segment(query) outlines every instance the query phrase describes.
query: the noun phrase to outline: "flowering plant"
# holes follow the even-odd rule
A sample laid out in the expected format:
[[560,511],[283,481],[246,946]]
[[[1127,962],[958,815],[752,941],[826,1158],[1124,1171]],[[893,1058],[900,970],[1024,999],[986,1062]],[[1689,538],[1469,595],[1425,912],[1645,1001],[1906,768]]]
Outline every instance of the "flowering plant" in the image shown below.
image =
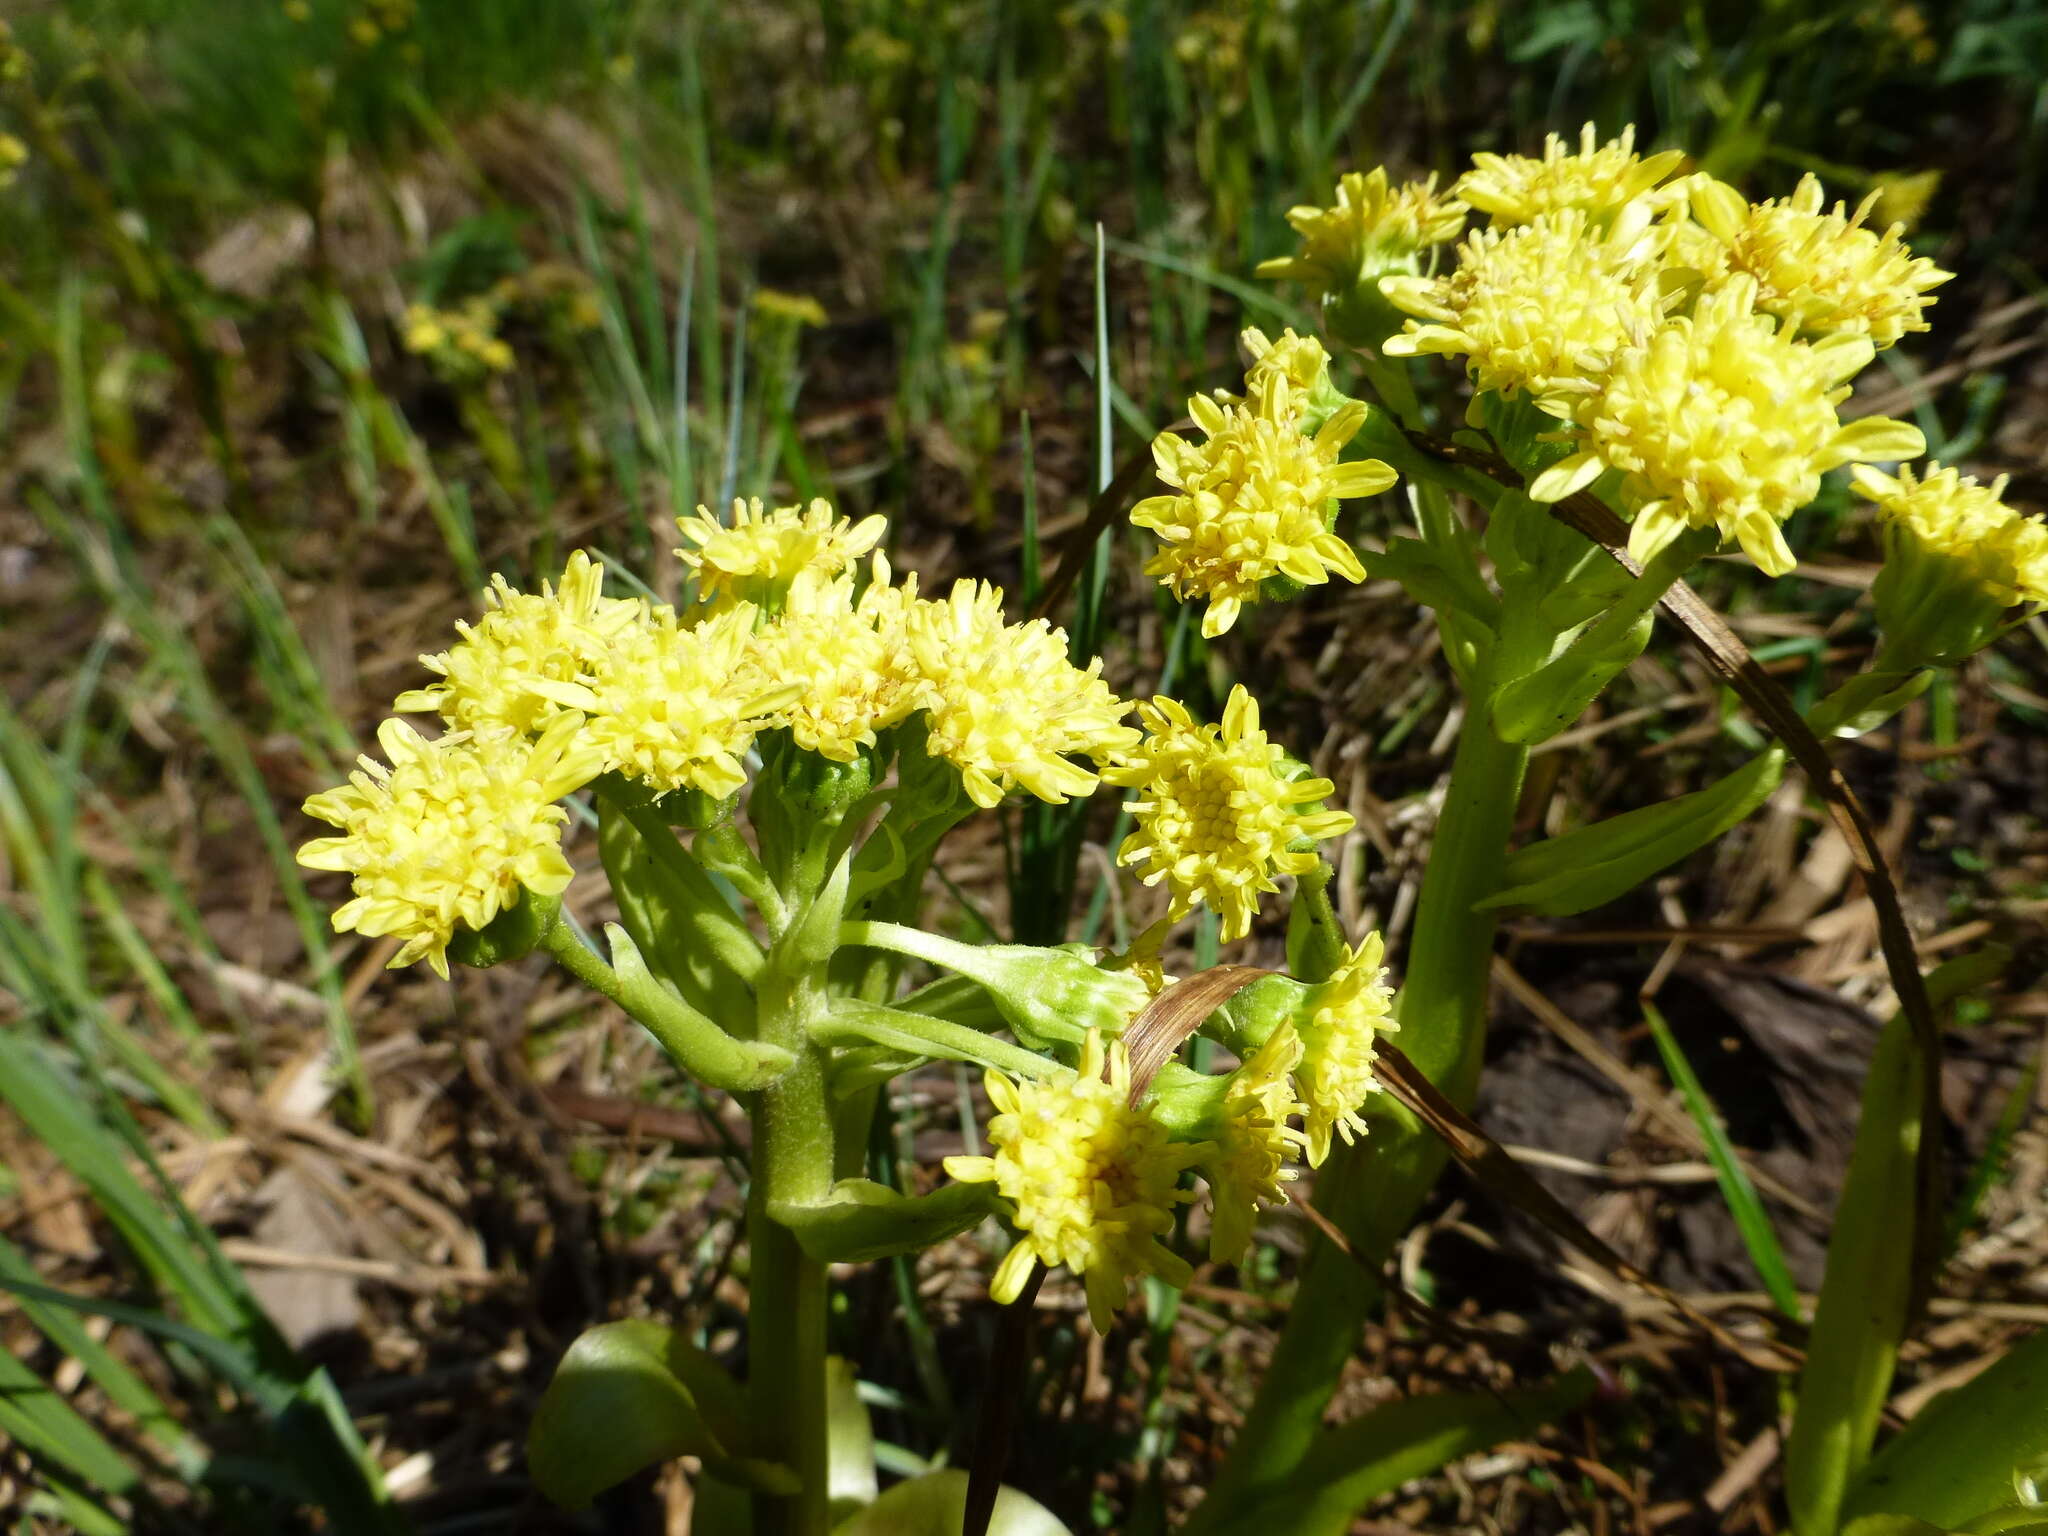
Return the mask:
[[[572,1348],[533,1428],[532,1465],[544,1488],[573,1505],[658,1457],[690,1452],[763,1534],[872,1529],[890,1500],[1049,1529],[1023,1498],[950,1473],[850,1514],[835,1487],[832,1442],[844,1395],[825,1353],[827,1266],[913,1252],[997,1217],[1016,1234],[988,1283],[995,1301],[1026,1305],[1052,1270],[1079,1280],[1092,1326],[1107,1332],[1137,1279],[1186,1284],[1184,1224],[1206,1224],[1210,1259],[1235,1263],[1302,1167],[1321,1169],[1317,1204],[1344,1239],[1311,1257],[1261,1395],[1191,1529],[1339,1532],[1378,1486],[1320,1418],[1373,1292],[1366,1279],[1422,1201],[1445,1156],[1408,1098],[1380,1091],[1388,1060],[1468,1103],[1481,1065],[1488,962],[1499,912],[1577,913],[1614,897],[1718,836],[1771,793],[1786,764],[1777,748],[1701,793],[1509,851],[1529,750],[1568,728],[1646,644],[1652,615],[1694,563],[1728,546],[1774,577],[1797,567],[1784,527],[1842,465],[1885,513],[1889,558],[1874,598],[1885,641],[1873,665],[1811,710],[1816,733],[1866,731],[2048,594],[2048,533],[1954,470],[1876,470],[1923,450],[1913,426],[1840,412],[1857,370],[1915,328],[1944,274],[1803,185],[1789,201],[1751,206],[1727,186],[1588,130],[1576,152],[1554,139],[1540,159],[1484,155],[1450,191],[1347,175],[1333,207],[1293,209],[1304,250],[1263,270],[1311,284],[1344,358],[1313,337],[1247,331],[1243,393],[1202,394],[1152,448],[1163,489],[1129,510],[1159,547],[1144,569],[1221,636],[1253,609],[1332,578],[1392,577],[1435,612],[1468,709],[1397,999],[1379,934],[1343,935],[1319,846],[1352,825],[1238,686],[1214,723],[1170,696],[1128,702],[1047,618],[1012,618],[1002,591],[971,579],[934,598],[880,554],[885,520],[751,502],[681,520],[688,599],[674,606],[614,593],[586,554],[535,593],[499,581],[398,710],[440,717],[437,737],[393,721],[359,774],[305,807],[337,832],[306,845],[301,861],[352,877],[335,925],[398,940],[392,964],[492,964],[540,950],[644,1026],[683,1073],[740,1096],[751,1119],[749,1374],[744,1388],[686,1340],[649,1322],[605,1324]],[[1134,826],[1115,858],[1164,893],[1163,911],[1122,951],[960,942],[920,924],[924,878],[949,830],[1018,796],[1055,805],[1120,787]],[[981,1067],[993,1109],[985,1152],[946,1159],[947,1182],[916,1196],[864,1177],[868,1127],[888,1080],[938,1059]],[[1171,929],[1206,908],[1232,942],[1273,902],[1287,906],[1289,975],[1232,966],[1173,982],[1162,968]],[[1833,1532],[1876,1427],[1859,1406],[1795,1489],[1802,1532]],[[616,917],[598,947],[563,901],[573,874],[560,846],[570,798],[591,815]],[[1385,492],[1405,476],[1417,526],[1375,550],[1338,531],[1345,503]],[[1428,356],[1461,359],[1472,388],[1456,440],[1427,435]],[[1552,513],[1587,505],[1630,520],[1616,550]],[[1454,1407],[1465,1445],[1517,1426],[1491,1401]],[[1526,1413],[1562,1412],[1588,1385],[1574,1375],[1521,1401]],[[1178,1054],[1200,1032],[1232,1066],[1200,1073]],[[1444,256],[1474,208],[1490,220]],[[943,974],[905,993],[911,961]]]

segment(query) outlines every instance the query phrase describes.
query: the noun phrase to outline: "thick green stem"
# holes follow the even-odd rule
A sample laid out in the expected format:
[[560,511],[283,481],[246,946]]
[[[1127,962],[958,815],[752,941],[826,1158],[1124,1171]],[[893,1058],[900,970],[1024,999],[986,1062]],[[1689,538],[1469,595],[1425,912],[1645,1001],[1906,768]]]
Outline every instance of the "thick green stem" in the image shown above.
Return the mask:
[[[1336,1151],[1320,1173],[1314,1198],[1346,1235],[1364,1266],[1324,1242],[1316,1242],[1254,1407],[1191,1530],[1204,1531],[1286,1486],[1319,1434],[1322,1416],[1378,1291],[1372,1273],[1413,1218],[1446,1160],[1442,1144],[1384,1098],[1373,1106],[1371,1135]],[[1496,890],[1527,760],[1527,749],[1500,741],[1490,728],[1491,671],[1483,666],[1474,686],[1416,915],[1404,987],[1397,1004],[1402,1049],[1456,1102],[1470,1104],[1481,1064],[1488,978],[1497,920],[1474,906]]]

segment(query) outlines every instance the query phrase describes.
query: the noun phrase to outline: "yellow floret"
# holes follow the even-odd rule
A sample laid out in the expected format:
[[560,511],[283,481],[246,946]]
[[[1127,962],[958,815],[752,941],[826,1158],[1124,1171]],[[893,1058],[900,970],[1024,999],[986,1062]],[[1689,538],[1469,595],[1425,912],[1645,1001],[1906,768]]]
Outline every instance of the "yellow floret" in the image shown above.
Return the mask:
[[1872,358],[1872,344],[1865,336],[1837,335],[1809,343],[1795,339],[1789,327],[1754,309],[1754,280],[1738,275],[1701,297],[1691,317],[1672,318],[1619,358],[1602,384],[1575,407],[1579,450],[1535,479],[1528,494],[1550,502],[1581,489],[1610,467],[1625,472],[1620,494],[1633,515],[1629,552],[1639,561],[1649,560],[1688,528],[1713,528],[1736,541],[1762,571],[1777,577],[1796,565],[1780,524],[1817,495],[1822,472],[1851,462],[1905,458],[1923,451],[1917,428],[1881,417],[1841,423],[1836,408],[1849,392],[1845,381]]
[[1659,255],[1668,237],[1651,225],[1652,210],[1638,203],[1603,230],[1582,209],[1570,208],[1522,224],[1476,231],[1461,244],[1457,269],[1445,276],[1389,278],[1380,287],[1387,301],[1413,318],[1383,346],[1393,356],[1436,354],[1462,356],[1478,390],[1527,392],[1541,400],[1600,379],[1635,330],[1662,313],[1658,281]]
[[1114,695],[1099,676],[1099,658],[1082,670],[1069,661],[1066,635],[1041,618],[1017,626],[1005,623],[1000,589],[961,580],[944,602],[919,603],[908,618],[909,650],[924,681],[931,755],[945,757],[961,770],[965,790],[978,806],[991,809],[1015,786],[1055,805],[1093,792],[1098,776],[1070,760],[1076,753],[1102,759],[1135,743],[1138,732],[1120,722],[1131,706]]
[[1411,265],[1417,252],[1455,238],[1465,226],[1466,204],[1437,194],[1434,177],[1393,187],[1383,166],[1368,173],[1347,172],[1338,181],[1335,204],[1327,208],[1304,204],[1288,210],[1287,220],[1302,237],[1302,249],[1297,255],[1264,261],[1257,267],[1257,276],[1300,279],[1321,295],[1338,295],[1396,266]]
[[586,736],[602,754],[604,767],[663,792],[690,787],[718,799],[736,793],[746,781],[741,761],[757,733],[800,694],[800,685],[767,678],[760,672],[751,646],[758,611],[742,603],[688,627],[666,606],[620,635],[591,678]]
[[1156,532],[1166,545],[1144,568],[1182,600],[1207,599],[1202,633],[1212,638],[1232,628],[1244,603],[1257,601],[1262,582],[1279,575],[1306,585],[1322,584],[1334,573],[1356,583],[1365,573],[1354,550],[1330,530],[1333,501],[1377,494],[1395,483],[1395,471],[1377,459],[1339,462],[1340,451],[1365,422],[1365,406],[1350,401],[1331,412],[1312,436],[1300,431],[1299,396],[1278,368],[1253,376],[1249,400],[1227,405],[1205,395],[1191,398],[1188,411],[1208,440],[1194,445],[1173,432],[1161,433],[1152,446],[1159,477],[1177,493],[1140,500],[1130,513],[1133,525]]
[[1310,1166],[1320,1166],[1331,1150],[1333,1134],[1340,1134],[1348,1145],[1367,1128],[1358,1112],[1378,1085],[1374,1069],[1377,1036],[1399,1028],[1390,1016],[1393,996],[1384,979],[1382,938],[1376,931],[1349,953],[1345,962],[1314,991],[1315,1008],[1302,1033],[1303,1054],[1295,1076],[1305,1105],[1305,1132]]
[[1190,1265],[1159,1240],[1173,1228],[1175,1207],[1194,1198],[1179,1186],[1181,1174],[1212,1151],[1206,1144],[1174,1144],[1147,1107],[1130,1104],[1131,1070],[1127,1048],[1118,1040],[1105,1048],[1099,1032],[1090,1031],[1078,1072],[1040,1082],[1015,1081],[994,1070],[986,1075],[988,1094],[998,1112],[987,1130],[993,1156],[947,1158],[946,1172],[964,1182],[991,1182],[1014,1207],[1020,1237],[999,1266],[989,1288],[992,1298],[1005,1304],[1019,1297],[1036,1264],[1065,1265],[1084,1278],[1091,1321],[1104,1334],[1127,1299],[1129,1278],[1151,1274],[1179,1287],[1193,1277]]
[[1306,1111],[1294,1092],[1289,1076],[1301,1061],[1304,1046],[1292,1025],[1283,1023],[1231,1077],[1215,1151],[1201,1169],[1211,1188],[1212,1216],[1209,1253],[1215,1263],[1237,1263],[1250,1247],[1253,1225],[1260,1207],[1286,1204],[1284,1183],[1298,1176],[1289,1165],[1308,1143],[1305,1133],[1287,1123]]
[[1897,479],[1860,464],[1851,472],[1854,486],[1877,505],[1888,522],[1909,532],[1923,548],[1962,563],[2001,606],[2048,603],[2048,525],[2007,506],[2002,499],[2008,477],[2000,476],[1989,486],[1932,462],[1918,478],[1910,466],[1902,466]]
[[800,747],[841,762],[852,762],[861,747],[875,745],[877,732],[902,722],[920,702],[922,680],[908,647],[905,629],[910,606],[916,602],[914,574],[901,587],[892,587],[887,562],[878,554],[872,582],[856,601],[850,578],[822,585],[801,584],[792,590],[789,607],[754,636],[756,663],[761,675],[802,690],[778,717]]
[[1277,875],[1298,875],[1314,867],[1319,856],[1309,844],[1348,831],[1354,820],[1347,812],[1302,809],[1330,797],[1335,787],[1326,779],[1287,776],[1285,751],[1261,730],[1257,701],[1240,685],[1233,688],[1220,725],[1197,724],[1183,705],[1163,696],[1137,706],[1146,732],[1143,745],[1103,770],[1104,781],[1139,791],[1129,808],[1137,826],[1119,850],[1118,863],[1138,866],[1144,884],[1168,883],[1170,920],[1178,920],[1204,904],[1219,913],[1224,942],[1244,936],[1258,912],[1261,894],[1278,890]]
[[1670,176],[1684,159],[1683,151],[1669,150],[1640,159],[1634,152],[1635,126],[1628,125],[1617,140],[1601,144],[1593,123],[1583,125],[1577,153],[1571,153],[1561,135],[1547,134],[1542,158],[1482,153],[1473,155],[1474,169],[1461,177],[1453,190],[1471,206],[1490,215],[1495,227],[1526,224],[1541,216],[1569,209],[1583,211],[1595,224],[1604,223]]
[[1807,174],[1789,198],[1750,205],[1727,185],[1702,179],[1690,198],[1695,216],[1725,246],[1728,269],[1753,276],[1757,285],[1755,307],[1810,335],[1865,334],[1879,350],[1895,344],[1906,332],[1928,330],[1923,311],[1934,302],[1929,291],[1953,277],[1928,259],[1913,256],[1896,223],[1882,235],[1863,225],[1880,193],[1872,192],[1852,214],[1840,203],[1826,212],[1821,182]]
[[677,519],[687,546],[676,552],[695,571],[702,599],[718,607],[746,601],[772,610],[778,607],[791,585],[800,578],[831,580],[850,570],[857,561],[876,547],[886,530],[886,519],[876,514],[853,524],[837,515],[828,501],[814,498],[805,508],[787,507],[764,512],[760,498],[733,502],[731,525],[722,525],[708,509],[700,506],[696,516]]
[[424,958],[443,978],[449,974],[446,949],[458,926],[480,930],[516,900],[521,887],[543,896],[559,895],[573,874],[560,849],[560,826],[567,814],[554,802],[588,782],[602,767],[598,753],[581,735],[581,718],[569,713],[553,720],[537,740],[456,733],[427,741],[403,721],[389,720],[378,731],[388,766],[366,756],[348,784],[307,799],[305,813],[341,829],[343,835],[312,840],[299,850],[298,862],[309,868],[350,872],[355,895],[332,916],[335,929],[405,939],[390,963],[395,969]]
[[445,652],[421,657],[421,664],[443,680],[399,695],[394,707],[401,712],[434,711],[460,729],[504,728],[519,733],[534,733],[565,709],[587,710],[595,705],[589,687],[595,670],[622,633],[647,619],[645,602],[602,596],[603,566],[581,550],[571,555],[558,588],[544,581],[539,595],[514,591],[501,575],[494,575],[484,598],[489,611],[476,623],[457,622],[462,641]]

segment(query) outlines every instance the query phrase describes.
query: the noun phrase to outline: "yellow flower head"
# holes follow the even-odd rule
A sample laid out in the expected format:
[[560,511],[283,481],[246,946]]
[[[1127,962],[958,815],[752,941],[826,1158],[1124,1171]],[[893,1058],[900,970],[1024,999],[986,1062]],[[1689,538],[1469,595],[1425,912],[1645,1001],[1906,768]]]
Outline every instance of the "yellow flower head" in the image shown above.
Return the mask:
[[1375,932],[1349,954],[1347,960],[1313,992],[1317,1005],[1302,1032],[1303,1053],[1295,1077],[1306,1107],[1304,1118],[1309,1164],[1319,1167],[1331,1150],[1333,1131],[1349,1144],[1367,1128],[1358,1112],[1378,1085],[1374,1072],[1377,1035],[1399,1028],[1390,1015],[1393,994],[1385,982],[1382,936]]
[[862,746],[874,746],[877,732],[902,722],[918,705],[921,681],[908,647],[905,629],[910,606],[916,602],[914,573],[901,587],[892,587],[886,559],[876,555],[873,581],[856,601],[850,579],[793,589],[789,606],[754,637],[756,665],[761,676],[801,687],[798,696],[781,711],[777,722],[788,726],[798,746],[840,762],[852,762]]
[[1105,1047],[1099,1033],[1090,1031],[1077,1073],[1038,1082],[1013,1080],[991,1069],[985,1082],[997,1111],[987,1130],[994,1156],[947,1158],[948,1174],[965,1182],[990,1182],[1013,1204],[1020,1237],[999,1266],[989,1288],[992,1298],[1006,1304],[1020,1295],[1036,1263],[1065,1264],[1084,1279],[1092,1323],[1105,1334],[1127,1298],[1130,1277],[1153,1274],[1178,1287],[1193,1277],[1189,1264],[1159,1240],[1174,1227],[1174,1208],[1194,1198],[1179,1186],[1181,1174],[1212,1151],[1207,1144],[1174,1144],[1147,1107],[1130,1104],[1131,1072],[1127,1048],[1118,1040]]
[[446,950],[458,925],[480,930],[515,901],[522,887],[544,896],[560,895],[573,874],[560,849],[560,825],[567,817],[556,801],[588,782],[603,766],[595,750],[580,737],[581,719],[573,714],[556,717],[534,742],[506,734],[479,736],[455,733],[427,741],[403,721],[386,720],[378,735],[389,766],[365,756],[347,784],[307,799],[305,813],[340,829],[342,835],[315,839],[299,849],[298,862],[309,868],[350,872],[355,895],[332,916],[335,930],[405,939],[390,963],[395,969],[424,958],[443,978],[449,974]]
[[1477,389],[1504,392],[1526,391],[1539,399],[1575,389],[1601,377],[1636,327],[1659,315],[1658,254],[1665,237],[1652,229],[1650,208],[1638,203],[1603,229],[1583,209],[1569,208],[1518,225],[1477,230],[1460,245],[1458,267],[1446,276],[1387,278],[1380,291],[1394,307],[1414,317],[1382,347],[1391,356],[1438,354],[1464,357]]
[[1207,598],[1203,634],[1212,638],[1232,628],[1244,603],[1258,601],[1260,584],[1279,575],[1307,585],[1324,583],[1333,572],[1355,582],[1363,579],[1364,569],[1350,546],[1330,531],[1332,500],[1374,495],[1395,483],[1395,471],[1376,459],[1339,462],[1340,451],[1365,421],[1365,406],[1351,401],[1331,412],[1312,436],[1301,432],[1299,397],[1278,369],[1255,378],[1246,403],[1225,405],[1206,395],[1191,398],[1188,411],[1208,439],[1197,446],[1171,432],[1161,433],[1152,447],[1160,478],[1177,493],[1143,499],[1131,511],[1132,524],[1156,532],[1166,545],[1144,568],[1181,599]]
[[1305,402],[1320,393],[1328,383],[1330,357],[1318,338],[1299,336],[1290,326],[1276,343],[1257,328],[1246,328],[1240,338],[1253,360],[1245,374],[1248,391],[1256,396],[1271,377],[1285,380],[1290,401]]
[[457,622],[462,640],[445,652],[419,658],[441,681],[400,694],[394,707],[401,712],[435,711],[456,728],[471,730],[499,728],[522,734],[538,731],[563,710],[589,710],[595,702],[587,687],[595,669],[624,630],[645,621],[646,605],[638,600],[602,596],[603,566],[579,550],[570,557],[559,587],[543,582],[540,594],[516,592],[501,575],[494,575],[484,597],[488,611],[477,623]]
[[755,309],[764,317],[785,322],[795,327],[824,326],[827,322],[827,313],[815,298],[768,288],[755,289],[752,299]]
[[877,546],[886,530],[886,518],[876,514],[853,524],[837,515],[828,501],[814,498],[806,508],[788,507],[765,512],[759,498],[733,501],[731,526],[722,525],[708,509],[700,506],[696,516],[677,519],[687,546],[676,552],[695,571],[702,598],[719,608],[743,601],[774,609],[799,578],[832,580]]
[[1213,1198],[1209,1257],[1217,1263],[1237,1263],[1249,1247],[1258,1208],[1286,1204],[1284,1184],[1298,1175],[1289,1165],[1307,1145],[1306,1134],[1287,1123],[1306,1112],[1289,1079],[1303,1057],[1303,1044],[1292,1024],[1282,1024],[1232,1076],[1225,1098],[1222,1123],[1213,1154],[1202,1168]]
[[1822,183],[1807,174],[1789,198],[1748,205],[1734,189],[1701,177],[1691,199],[1695,217],[1726,247],[1728,268],[1756,279],[1755,307],[1808,335],[1865,334],[1879,350],[1895,344],[1906,332],[1928,330],[1923,311],[1934,302],[1929,291],[1953,277],[1926,258],[1913,257],[1896,223],[1882,235],[1863,225],[1879,195],[1875,191],[1851,214],[1840,204],[1824,212]]
[[1412,270],[1417,252],[1456,238],[1466,224],[1466,204],[1437,194],[1434,177],[1393,187],[1383,166],[1368,173],[1346,172],[1339,180],[1333,207],[1304,205],[1291,208],[1285,217],[1303,239],[1298,255],[1264,261],[1256,268],[1259,277],[1300,279],[1320,295],[1342,295],[1359,284],[1396,268]]
[[1013,626],[1004,621],[1001,589],[961,580],[944,602],[919,603],[908,616],[909,650],[924,681],[931,755],[945,757],[961,770],[965,790],[978,806],[992,809],[1013,786],[1055,804],[1094,792],[1098,776],[1069,759],[1075,753],[1102,759],[1135,743],[1138,732],[1120,722],[1129,709],[1099,677],[1099,658],[1083,670],[1069,662],[1066,635],[1041,618]]
[[2001,606],[2048,603],[2048,525],[2008,506],[2001,500],[2008,478],[2001,476],[1988,486],[1934,462],[1923,476],[1916,477],[1910,466],[1902,466],[1896,479],[1859,463],[1851,472],[1855,487],[1878,506],[1887,522],[1905,529],[1925,549],[1961,563]]
[[1821,473],[1853,461],[1909,458],[1925,448],[1917,428],[1881,417],[1841,423],[1836,408],[1849,392],[1845,381],[1872,358],[1872,344],[1865,336],[1835,335],[1810,343],[1795,339],[1789,327],[1753,309],[1754,280],[1739,275],[1701,296],[1691,316],[1670,319],[1619,358],[1604,381],[1575,407],[1581,449],[1535,479],[1530,495],[1551,502],[1582,488],[1610,467],[1626,472],[1620,493],[1634,514],[1629,549],[1637,560],[1648,560],[1688,528],[1718,528],[1770,576],[1784,575],[1797,564],[1779,526],[1818,493]]
[[1224,942],[1244,936],[1258,912],[1261,894],[1277,890],[1276,874],[1298,875],[1314,867],[1319,855],[1308,844],[1348,831],[1354,820],[1346,811],[1303,810],[1335,792],[1327,779],[1285,776],[1285,751],[1261,730],[1257,701],[1241,684],[1232,689],[1221,725],[1197,724],[1183,705],[1163,696],[1137,706],[1147,734],[1142,746],[1103,771],[1105,781],[1140,791],[1130,808],[1137,827],[1119,849],[1118,863],[1138,866],[1144,884],[1168,883],[1172,921],[1205,904],[1219,913]]
[[758,668],[752,645],[757,609],[741,603],[687,627],[666,606],[619,636],[591,677],[586,737],[602,755],[603,765],[662,792],[691,787],[717,799],[736,793],[746,781],[741,762],[758,732],[799,695],[800,686],[767,678]]
[[1605,223],[1672,174],[1685,157],[1682,151],[1669,150],[1640,159],[1634,152],[1635,126],[1628,125],[1617,140],[1602,144],[1592,123],[1582,127],[1577,153],[1568,152],[1566,141],[1558,134],[1547,134],[1542,158],[1475,153],[1473,170],[1461,177],[1453,191],[1473,207],[1490,215],[1495,227],[1526,224],[1543,215],[1570,209],[1583,211],[1595,225]]

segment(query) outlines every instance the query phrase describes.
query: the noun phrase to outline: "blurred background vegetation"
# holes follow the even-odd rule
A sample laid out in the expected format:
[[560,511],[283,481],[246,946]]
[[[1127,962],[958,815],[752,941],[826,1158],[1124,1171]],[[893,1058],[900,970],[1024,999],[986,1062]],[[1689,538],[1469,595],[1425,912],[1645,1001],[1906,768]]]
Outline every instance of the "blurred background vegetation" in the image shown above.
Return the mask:
[[[13,6],[0,90],[0,1037],[0,1371],[0,1503],[34,1530],[280,1530],[326,1509],[330,1529],[679,1529],[690,1493],[678,1472],[635,1486],[594,1525],[549,1515],[526,1489],[518,1449],[532,1401],[565,1341],[597,1316],[657,1306],[731,1347],[740,1162],[718,1114],[664,1079],[626,1029],[538,973],[385,977],[378,945],[327,932],[328,890],[292,865],[303,795],[330,782],[492,571],[526,585],[587,544],[660,594],[673,590],[672,517],[702,501],[830,495],[851,515],[882,511],[929,584],[985,575],[1029,596],[1091,493],[1199,390],[1232,382],[1238,326],[1302,323],[1298,297],[1249,276],[1294,243],[1283,216],[1353,167],[1451,175],[1474,149],[1535,151],[1545,131],[1626,125],[1762,197],[1812,171],[1958,274],[1873,409],[1916,415],[1937,458],[2013,475],[2016,505],[2048,501],[2048,370],[2039,347],[2048,252],[2048,7],[2039,0],[1749,5],[1603,0],[1428,5],[1424,0],[747,0],[729,5],[588,0],[67,0]],[[1998,930],[2022,957],[1964,1053],[1956,1243],[1980,1307],[1915,1360],[1923,1382],[1991,1350],[2031,1306],[2048,1159],[2031,1107],[2048,905],[2048,632],[2039,623],[1850,758],[1906,863],[1929,935]],[[1883,997],[1867,905],[1793,794],[1743,841],[1563,945],[1523,934],[1516,961],[1658,1084],[1659,1056],[1614,1001],[1658,925],[1723,923],[1744,971],[1672,1009],[1739,1141],[1789,1189],[1787,1255],[1810,1285],[1798,1205],[1824,1199],[1854,1080],[1830,1100],[1801,1051]],[[1129,694],[1171,675],[1198,709],[1244,676],[1365,815],[1345,867],[1344,916],[1400,931],[1454,719],[1426,623],[1381,588],[1318,594],[1204,647],[1128,561],[1082,587],[1066,618]],[[1617,1387],[1567,1455],[1458,1474],[1388,1501],[1383,1518],[1419,1527],[1708,1529],[1756,1518],[1770,1475],[1729,1478],[1777,1414],[1767,1383],[1739,1387],[1539,1267],[1486,1277],[1496,1223],[1449,1196],[1410,1285],[1532,1341],[1593,1338],[1614,1350]],[[1276,1233],[1251,1270],[1153,1303],[1103,1350],[1059,1331],[1032,1381],[1042,1428],[1013,1475],[1079,1527],[1152,1530],[1200,1488],[1266,1341],[1301,1239]],[[1711,1184],[1617,1182],[1608,1164],[1671,1159],[1626,1088],[1561,1058],[1535,1010],[1503,1022],[1535,1041],[1493,1105],[1503,1139],[1549,1141],[1644,1266],[1698,1289],[1755,1289]],[[896,1467],[953,1454],[988,1327],[972,1242],[850,1280],[840,1299]],[[1578,820],[1702,783],[1744,721],[1675,651],[1653,650],[1596,728],[1542,758],[1530,825]],[[1096,815],[1030,818],[950,859],[949,920],[1042,939],[1123,925]],[[1868,632],[1855,606],[1876,542],[1839,490],[1796,530],[1818,576],[1761,614],[1733,566],[1709,585],[1763,658],[1806,688]],[[1500,1380],[1515,1351],[1392,1321],[1362,1351],[1357,1398],[1438,1376]],[[941,1071],[877,1129],[877,1163],[905,1180],[958,1144],[962,1082]]]

